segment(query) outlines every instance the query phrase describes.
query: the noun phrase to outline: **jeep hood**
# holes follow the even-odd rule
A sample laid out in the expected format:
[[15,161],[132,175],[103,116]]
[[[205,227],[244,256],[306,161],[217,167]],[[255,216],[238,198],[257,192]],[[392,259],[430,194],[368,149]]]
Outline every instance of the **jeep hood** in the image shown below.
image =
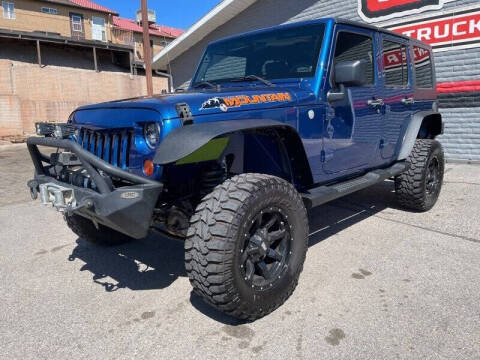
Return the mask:
[[[177,104],[184,103],[188,105],[193,116],[200,121],[217,121],[222,119],[200,119],[203,115],[225,114],[228,120],[228,114],[233,112],[295,106],[299,101],[303,102],[314,99],[313,93],[309,90],[299,88],[297,83],[297,86],[254,87],[244,87],[232,89],[221,89],[221,91],[191,91],[183,93],[169,94],[150,97],[142,97],[84,106],[75,111],[75,122],[82,123],[88,123],[98,126],[102,126],[101,119],[97,116],[98,112],[91,110],[106,110],[102,113],[113,113],[109,109],[119,114],[119,109],[136,109],[139,113],[135,115],[129,114],[130,122],[139,120],[131,117],[141,116],[141,112],[149,113],[148,117],[153,120],[155,111],[158,120],[167,120],[174,119],[179,117],[176,107]],[[86,120],[91,117],[95,118],[95,122]],[[129,120],[117,119],[123,123]]]

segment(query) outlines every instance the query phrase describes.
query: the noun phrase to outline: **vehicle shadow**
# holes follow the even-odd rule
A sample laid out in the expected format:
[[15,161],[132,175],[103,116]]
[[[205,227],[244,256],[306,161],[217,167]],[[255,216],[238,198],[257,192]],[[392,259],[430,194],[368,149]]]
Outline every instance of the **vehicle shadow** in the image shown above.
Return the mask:
[[[183,242],[164,236],[152,235],[144,239],[127,244],[113,247],[104,247],[91,244],[80,238],[76,240],[77,244],[69,258],[70,262],[79,260],[84,263],[80,271],[90,271],[93,275],[93,281],[102,286],[109,292],[124,288],[136,290],[162,289],[167,287],[180,277],[185,277]],[[309,247],[313,247],[331,236],[372,216],[388,208],[397,208],[394,197],[392,182],[387,181],[372,187],[314,209],[309,214],[310,232]],[[190,296],[191,303],[196,309],[212,319],[225,324],[233,325],[242,323],[214,309],[205,303],[196,295],[192,292]]]
[[183,260],[184,256],[183,243],[165,236],[160,236],[153,234],[146,238],[122,245],[109,247],[92,244],[81,238],[77,239],[77,244],[68,259],[71,261],[80,260],[84,263],[80,271],[90,271],[93,275],[93,281],[102,286],[109,292],[124,288],[136,290],[162,289],[167,287],[179,277],[186,276]]
[[309,247],[313,246],[335,234],[368,218],[388,209],[403,210],[396,202],[393,181],[385,181],[371,187],[331,202],[310,211],[309,216],[310,235],[309,238]]

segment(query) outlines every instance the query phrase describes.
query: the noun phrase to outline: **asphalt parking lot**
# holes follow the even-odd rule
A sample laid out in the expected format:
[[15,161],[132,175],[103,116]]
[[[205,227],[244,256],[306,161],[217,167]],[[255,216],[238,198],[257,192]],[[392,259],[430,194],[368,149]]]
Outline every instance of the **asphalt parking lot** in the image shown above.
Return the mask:
[[398,208],[394,199],[393,182],[387,182],[316,209],[311,215],[310,247],[298,287],[287,303],[270,315],[253,323],[239,323],[209,308],[193,295],[183,265],[183,246],[180,242],[156,236],[122,246],[109,248],[94,246],[77,237],[65,226],[61,215],[30,200],[25,183],[33,172],[24,145],[0,150],[0,357],[7,359],[51,359],[80,358],[125,359],[129,358],[182,359],[268,358],[285,359],[480,359],[480,166],[447,163],[444,188],[437,206],[428,213],[411,213]]

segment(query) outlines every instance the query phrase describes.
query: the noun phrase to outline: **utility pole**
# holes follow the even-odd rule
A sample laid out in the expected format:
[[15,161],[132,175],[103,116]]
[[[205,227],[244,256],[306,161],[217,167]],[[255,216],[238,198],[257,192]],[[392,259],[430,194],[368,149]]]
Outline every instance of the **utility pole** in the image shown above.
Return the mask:
[[152,96],[153,94],[152,64],[152,56],[150,43],[149,28],[148,16],[147,7],[147,0],[141,0],[142,25],[143,27],[143,41],[144,59],[146,76],[147,86],[147,92],[148,96]]

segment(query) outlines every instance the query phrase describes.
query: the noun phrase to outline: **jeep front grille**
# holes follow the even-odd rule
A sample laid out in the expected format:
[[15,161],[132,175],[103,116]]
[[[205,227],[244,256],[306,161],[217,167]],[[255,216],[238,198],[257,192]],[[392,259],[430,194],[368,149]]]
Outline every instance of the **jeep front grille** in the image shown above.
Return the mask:
[[109,163],[117,167],[124,169],[128,168],[129,164],[129,157],[130,147],[132,143],[133,135],[132,131],[125,129],[118,129],[111,131],[95,131],[88,129],[81,128],[78,136],[77,141],[83,148]]

